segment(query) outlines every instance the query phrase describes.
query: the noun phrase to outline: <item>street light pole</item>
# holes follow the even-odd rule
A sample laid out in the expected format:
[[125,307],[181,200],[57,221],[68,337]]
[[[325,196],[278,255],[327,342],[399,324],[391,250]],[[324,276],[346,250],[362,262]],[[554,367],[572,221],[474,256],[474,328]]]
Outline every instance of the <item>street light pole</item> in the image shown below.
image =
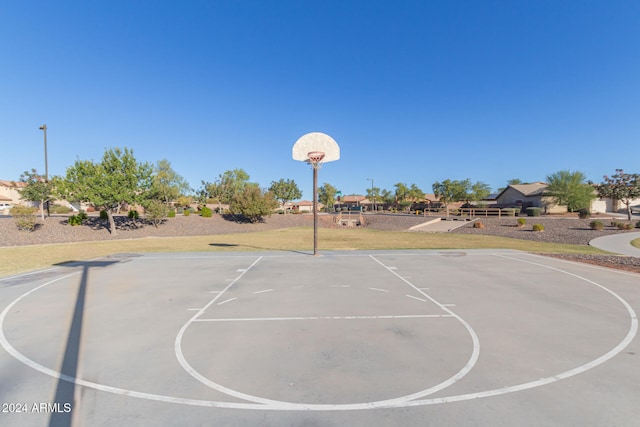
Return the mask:
[[45,182],[48,182],[48,169],[47,148],[47,126],[48,125],[44,124],[38,128],[41,130],[43,130],[44,134],[44,148],[45,168]]
[[373,201],[373,211],[376,212],[376,206],[374,190],[374,182],[373,178],[368,178],[366,179],[371,181],[371,194]]

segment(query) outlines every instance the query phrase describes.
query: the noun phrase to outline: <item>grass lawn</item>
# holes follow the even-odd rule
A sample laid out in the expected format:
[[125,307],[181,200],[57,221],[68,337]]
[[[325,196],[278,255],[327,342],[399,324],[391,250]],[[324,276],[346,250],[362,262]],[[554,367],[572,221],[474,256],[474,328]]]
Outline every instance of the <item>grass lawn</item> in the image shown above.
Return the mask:
[[[0,248],[0,277],[11,275],[48,267],[58,263],[93,259],[116,253],[137,252],[205,252],[240,251],[313,251],[313,229],[309,227],[301,227],[261,232],[212,235],[208,236],[134,239]],[[483,235],[467,235],[440,233],[422,233],[392,232],[367,229],[319,229],[319,250],[382,250],[405,249],[464,249],[499,248],[520,250],[529,252],[568,253],[590,253],[595,254],[604,252],[589,246],[538,242]],[[639,245],[640,239],[634,242]]]
[[635,247],[640,248],[640,237],[639,239],[635,239],[631,241],[631,245],[633,245]]

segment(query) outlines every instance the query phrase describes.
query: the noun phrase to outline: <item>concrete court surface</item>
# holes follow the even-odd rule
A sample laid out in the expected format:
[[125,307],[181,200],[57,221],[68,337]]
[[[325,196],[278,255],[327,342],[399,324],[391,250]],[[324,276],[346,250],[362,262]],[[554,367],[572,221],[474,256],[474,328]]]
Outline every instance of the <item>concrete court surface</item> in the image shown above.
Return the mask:
[[640,421],[640,371],[636,313],[640,308],[640,276],[507,250],[327,252],[318,257],[295,252],[156,254],[123,254],[88,262],[82,262],[0,280],[0,425],[5,426],[459,426],[633,426]]

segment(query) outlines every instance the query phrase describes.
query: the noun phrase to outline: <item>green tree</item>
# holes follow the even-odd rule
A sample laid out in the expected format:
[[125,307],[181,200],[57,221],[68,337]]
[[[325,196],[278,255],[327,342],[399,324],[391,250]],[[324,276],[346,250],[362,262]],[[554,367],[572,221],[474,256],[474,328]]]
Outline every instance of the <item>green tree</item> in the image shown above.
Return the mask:
[[242,190],[233,197],[230,204],[231,213],[244,215],[243,216],[252,223],[262,220],[264,216],[270,216],[278,205],[271,192],[263,192],[258,185],[252,184],[245,186]]
[[52,190],[53,192],[52,184],[46,180],[44,176],[38,174],[37,169],[31,169],[31,171],[26,171],[20,176],[20,181],[26,185],[19,191],[22,199],[33,202],[37,202],[39,205],[42,219],[44,220],[44,206],[52,197]]
[[325,206],[325,210],[328,212],[333,208],[336,201],[336,194],[338,190],[335,187],[328,183],[324,183],[318,190],[318,194],[319,202]]
[[380,194],[381,199],[383,203],[387,205],[391,205],[393,204],[395,200],[395,193],[387,189],[383,189]]
[[142,204],[148,197],[152,182],[153,167],[147,163],[138,163],[130,149],[111,148],[105,151],[101,162],[77,160],[73,166],[67,169],[65,178],[57,179],[57,191],[65,200],[87,202],[107,213],[110,232],[113,236],[117,234],[113,215],[122,203],[135,204]]
[[175,200],[181,195],[190,192],[191,190],[188,184],[183,177],[173,170],[169,161],[164,159],[157,162],[154,169],[152,192],[152,198],[159,200],[168,205],[171,201]]
[[278,200],[281,204],[283,210],[286,215],[285,206],[287,202],[298,199],[302,197],[302,193],[297,185],[294,180],[288,179],[283,178],[276,182],[272,181],[269,191],[273,194],[274,198]]
[[491,193],[491,189],[489,185],[480,181],[478,181],[471,185],[469,191],[467,195],[467,202],[474,201],[478,202],[488,197]]
[[372,188],[367,188],[366,192],[366,196],[372,203],[372,210],[374,205],[378,205],[382,203],[381,195],[380,191],[381,191],[379,187],[370,187]]
[[546,176],[548,186],[546,189],[547,194],[551,196],[556,204],[562,205],[566,205],[569,212],[574,212],[583,209],[589,209],[591,200],[596,198],[593,187],[585,182],[586,178],[585,174],[579,171],[572,172],[568,170],[561,170]]
[[438,197],[440,202],[445,205],[447,215],[449,215],[449,209],[448,205],[452,202],[466,200],[468,196],[468,189],[470,185],[470,181],[468,179],[463,181],[447,179],[441,182],[436,181],[432,186],[434,195]]
[[423,200],[425,196],[425,193],[415,184],[411,184],[408,191],[408,199],[413,202],[418,202]]
[[148,221],[150,221],[156,229],[168,215],[169,211],[167,204],[160,200],[155,199],[153,200],[149,200],[145,207],[145,216]]
[[250,184],[257,185],[256,183],[250,183],[249,180],[250,176],[242,169],[235,169],[233,170],[228,170],[218,176],[218,178],[212,183],[203,181],[202,183],[204,188],[201,190],[201,194],[207,199],[213,199],[216,203],[230,204],[235,195],[243,193],[244,188]]
[[411,203],[409,199],[410,195],[410,190],[408,186],[404,183],[397,183],[394,185],[395,189],[394,195],[395,197],[395,204],[397,208],[404,210],[410,207]]
[[632,201],[640,196],[640,174],[633,174],[625,173],[623,169],[616,169],[616,173],[610,177],[608,176],[604,176],[604,182],[597,186],[597,191],[600,197],[605,197],[620,201],[626,205],[626,209],[629,222],[631,219],[631,205]]

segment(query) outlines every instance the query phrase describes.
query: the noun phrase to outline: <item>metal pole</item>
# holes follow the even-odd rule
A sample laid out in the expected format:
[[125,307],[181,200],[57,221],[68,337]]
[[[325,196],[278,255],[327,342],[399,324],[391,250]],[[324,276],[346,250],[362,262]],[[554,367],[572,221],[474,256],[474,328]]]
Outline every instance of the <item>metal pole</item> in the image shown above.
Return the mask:
[[376,207],[374,189],[374,182],[373,178],[368,178],[366,179],[371,181],[371,191],[373,211],[375,212],[376,211]]
[[314,231],[314,256],[318,255],[317,245],[318,247],[318,214],[317,210],[318,196],[317,184],[318,166],[316,163],[313,167],[313,209]]
[[44,148],[45,168],[45,182],[48,182],[48,169],[47,148],[47,128],[46,124],[44,124],[38,129],[43,130],[44,134]]

